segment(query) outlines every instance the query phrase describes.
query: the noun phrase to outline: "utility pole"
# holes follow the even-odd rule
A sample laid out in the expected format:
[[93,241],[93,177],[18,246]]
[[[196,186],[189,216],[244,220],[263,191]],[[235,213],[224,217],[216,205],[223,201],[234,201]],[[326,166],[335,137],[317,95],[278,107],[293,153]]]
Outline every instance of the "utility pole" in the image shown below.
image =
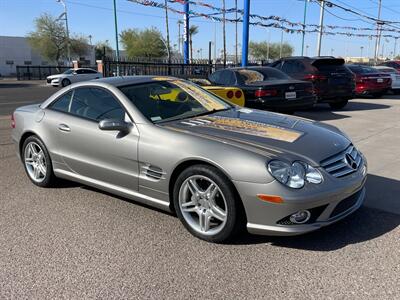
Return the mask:
[[170,39],[169,28],[168,11],[167,0],[165,0],[164,5],[165,3],[165,9],[166,27],[166,41],[167,47],[168,59],[168,63],[172,62],[171,61],[170,48]]
[[235,0],[235,64],[237,67],[238,63],[238,19],[237,4],[237,0]]
[[375,50],[374,59],[376,65],[378,61],[380,43],[381,31],[381,24],[382,24],[380,20],[381,16],[381,12],[382,0],[379,0],[378,5],[378,13],[377,30],[377,36],[375,46]]
[[324,13],[325,5],[325,1],[323,0],[318,0],[320,3],[320,11],[319,28],[318,38],[317,51],[317,56],[320,56],[321,54],[321,47],[323,31]]
[[119,45],[118,34],[117,17],[116,4],[116,0],[113,0],[114,11],[114,15],[115,31],[116,49],[117,68],[117,76],[119,76],[120,75],[119,70],[119,63],[120,59],[119,52]]
[[181,54],[181,27],[182,21],[180,20],[178,20],[177,24],[178,22],[178,53]]
[[282,58],[283,42],[283,33],[284,33],[283,29],[281,29],[281,33],[280,46],[280,51],[279,58]]
[[360,57],[363,58],[363,51],[364,47],[362,45],[360,48],[361,53],[359,54],[361,54]]
[[226,23],[225,14],[226,16],[225,7],[225,0],[222,0],[223,12],[223,62],[224,68],[226,65]]
[[394,43],[393,58],[397,57],[396,56],[397,41],[398,37],[393,38],[395,39]]
[[304,7],[303,24],[302,41],[301,56],[303,56],[304,51],[305,35],[306,25],[305,27],[306,22],[307,6],[307,4],[308,0],[304,0]]
[[248,53],[249,33],[249,24],[250,4],[250,0],[244,0],[244,4],[243,25],[242,46],[242,66],[246,68],[248,61]]
[[56,1],[60,3],[63,5],[64,9],[64,11],[57,20],[64,20],[65,22],[66,31],[67,41],[67,57],[69,64],[71,61],[70,45],[69,28],[68,23],[67,8],[65,3],[64,0],[58,0]]

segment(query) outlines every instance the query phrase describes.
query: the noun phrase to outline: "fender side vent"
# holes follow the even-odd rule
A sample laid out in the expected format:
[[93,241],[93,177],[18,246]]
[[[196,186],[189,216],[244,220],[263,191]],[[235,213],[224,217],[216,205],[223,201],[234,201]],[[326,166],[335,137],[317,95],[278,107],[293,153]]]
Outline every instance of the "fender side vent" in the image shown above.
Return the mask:
[[165,172],[160,168],[156,166],[150,165],[144,165],[140,168],[142,168],[142,174],[152,179],[157,180],[164,179],[165,177]]

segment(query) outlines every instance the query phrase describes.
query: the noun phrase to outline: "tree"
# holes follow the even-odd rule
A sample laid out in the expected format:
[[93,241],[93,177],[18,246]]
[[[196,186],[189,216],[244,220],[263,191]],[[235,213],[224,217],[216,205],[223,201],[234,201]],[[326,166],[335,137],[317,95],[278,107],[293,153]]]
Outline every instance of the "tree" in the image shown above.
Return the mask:
[[193,25],[191,27],[190,25],[189,32],[189,39],[190,55],[190,61],[194,60],[193,59],[193,55],[192,42],[192,37],[198,33],[199,32],[198,27],[199,26]]
[[62,58],[66,57],[66,49],[67,43],[66,32],[64,26],[59,22],[55,18],[48,14],[43,14],[35,20],[35,31],[29,33],[27,37],[28,37],[28,41],[33,49],[37,50],[41,55],[50,61],[58,62]]
[[[278,59],[280,55],[280,43],[270,43],[268,46],[268,42],[264,41],[260,42],[255,42],[251,41],[250,43],[249,41],[249,49],[251,56],[255,59]],[[294,49],[291,45],[287,43],[283,43],[282,46],[282,55],[283,57],[292,55],[294,51]]]
[[127,56],[131,58],[138,57],[165,57],[167,54],[167,50],[161,33],[157,28],[152,27],[143,30],[137,29],[130,29],[122,31],[120,35],[122,44],[127,52]]
[[110,45],[108,40],[100,42],[98,42],[95,46],[95,56],[96,60],[104,59],[103,58],[103,56],[107,56],[109,57],[113,56],[114,51]]
[[[31,47],[40,53],[46,59],[53,62],[58,62],[63,59],[67,58],[67,43],[68,41],[66,31],[64,25],[51,15],[47,14],[43,14],[35,20],[35,30],[29,33],[27,37]],[[79,59],[79,58],[87,53],[89,49],[88,40],[85,36],[75,35],[69,39],[71,55]]]

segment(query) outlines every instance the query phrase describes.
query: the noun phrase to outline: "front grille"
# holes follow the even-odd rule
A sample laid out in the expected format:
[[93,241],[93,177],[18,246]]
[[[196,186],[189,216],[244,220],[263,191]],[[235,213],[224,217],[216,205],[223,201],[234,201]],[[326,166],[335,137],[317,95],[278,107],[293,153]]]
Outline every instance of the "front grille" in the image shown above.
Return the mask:
[[348,210],[354,206],[356,204],[359,197],[362,192],[362,189],[354,194],[338,203],[332,212],[330,216],[330,218],[332,218]]
[[352,144],[348,148],[341,152],[322,161],[320,164],[327,172],[333,176],[338,178],[343,177],[357,171],[360,166],[362,162],[362,156]]
[[47,79],[47,83],[51,83],[52,79]]

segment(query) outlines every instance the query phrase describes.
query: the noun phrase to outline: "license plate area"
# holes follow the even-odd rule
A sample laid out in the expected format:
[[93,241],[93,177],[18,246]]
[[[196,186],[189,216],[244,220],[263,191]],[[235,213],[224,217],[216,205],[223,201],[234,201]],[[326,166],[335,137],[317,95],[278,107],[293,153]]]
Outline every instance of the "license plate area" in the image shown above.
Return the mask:
[[379,83],[383,83],[383,79],[382,78],[378,78],[377,81]]
[[295,92],[285,92],[285,98],[289,100],[294,99],[298,98],[297,97],[297,93]]

